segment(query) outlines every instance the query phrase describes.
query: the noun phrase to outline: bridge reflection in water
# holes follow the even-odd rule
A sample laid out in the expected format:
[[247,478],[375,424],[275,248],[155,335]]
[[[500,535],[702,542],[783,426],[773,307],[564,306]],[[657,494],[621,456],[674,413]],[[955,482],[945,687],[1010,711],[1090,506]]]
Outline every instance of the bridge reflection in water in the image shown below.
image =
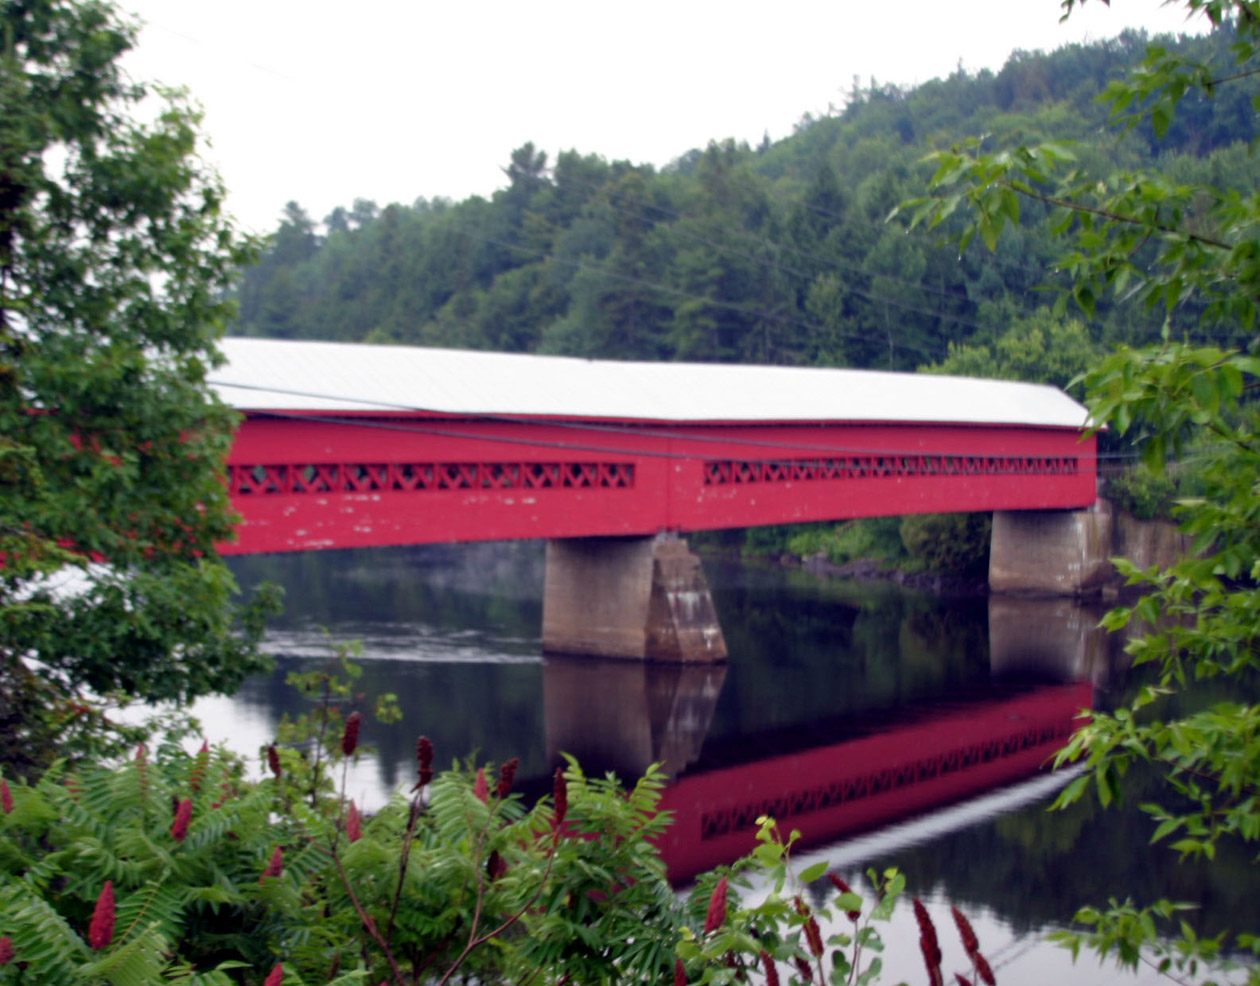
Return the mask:
[[676,816],[660,846],[672,880],[683,881],[752,850],[758,816],[772,815],[784,830],[798,829],[804,846],[820,844],[954,803],[1030,776],[1045,768],[1093,704],[1095,668],[1103,668],[1104,641],[1093,617],[1057,600],[990,600],[991,679],[890,713],[881,709],[705,744],[727,671],[724,667],[675,667],[547,658],[543,674],[548,761],[557,762],[562,751],[631,779],[652,763],[664,762],[673,777],[661,805]]
[[662,847],[676,880],[735,857],[752,846],[755,818],[764,811],[821,844],[950,803],[1035,773],[1071,730],[1079,709],[1108,706],[1109,671],[1119,645],[1095,628],[1099,614],[1062,601],[1001,599],[944,601],[886,586],[820,581],[800,571],[714,564],[714,599],[733,642],[731,662],[721,665],[676,666],[539,656],[537,636],[539,545],[500,549],[412,549],[391,553],[328,552],[234,560],[242,584],[271,578],[289,587],[289,609],[272,633],[282,670],[248,684],[227,710],[207,717],[208,734],[217,739],[229,729],[243,753],[270,742],[280,716],[307,710],[283,677],[328,650],[322,625],[336,638],[364,640],[363,704],[385,691],[399,694],[404,719],[393,727],[365,721],[364,737],[380,754],[351,771],[351,788],[362,803],[379,804],[414,778],[414,737],[429,734],[445,764],[476,752],[481,759],[521,758],[520,786],[528,799],[550,791],[550,773],[564,751],[576,755],[589,774],[612,770],[630,782],[651,762],[663,761],[675,779],[664,798],[677,817]]

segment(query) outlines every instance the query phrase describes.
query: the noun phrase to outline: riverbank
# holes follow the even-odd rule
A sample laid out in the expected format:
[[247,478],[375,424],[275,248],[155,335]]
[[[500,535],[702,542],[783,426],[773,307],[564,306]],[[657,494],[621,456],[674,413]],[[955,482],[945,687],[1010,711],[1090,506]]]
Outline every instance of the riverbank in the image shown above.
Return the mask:
[[[982,575],[927,569],[919,558],[891,552],[878,556],[857,558],[842,563],[833,561],[825,549],[802,556],[789,551],[759,552],[700,548],[703,555],[727,559],[733,558],[790,568],[799,567],[817,576],[866,582],[882,581],[951,598],[983,598],[992,592],[1082,598],[1101,598],[1110,602],[1132,595],[1110,559],[1125,558],[1141,569],[1170,567],[1191,550],[1191,539],[1169,520],[1141,518],[1101,497],[1089,511],[1055,513],[1049,518],[1060,522],[1047,531],[1045,523],[1036,523],[1038,538],[1027,537],[1014,548],[1004,542],[1002,556],[1006,560],[996,580],[992,567],[987,564]],[[1007,519],[1030,518],[1043,521],[1036,513],[1010,515]],[[1015,558],[1018,578],[1007,571]]]

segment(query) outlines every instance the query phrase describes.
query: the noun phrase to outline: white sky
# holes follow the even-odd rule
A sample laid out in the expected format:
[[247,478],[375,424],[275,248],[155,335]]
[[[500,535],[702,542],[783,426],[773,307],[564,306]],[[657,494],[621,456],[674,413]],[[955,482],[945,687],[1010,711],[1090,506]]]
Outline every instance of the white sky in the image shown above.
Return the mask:
[[119,0],[147,24],[127,65],[134,78],[187,86],[204,108],[210,158],[228,183],[230,208],[244,226],[262,232],[274,228],[284,203],[295,198],[317,220],[358,197],[409,204],[419,197],[488,195],[502,185],[510,151],[530,139],[553,159],[563,149],[661,165],[712,139],[784,138],[806,111],[819,116],[840,102],[854,75],[907,85],[950,74],[960,62],[968,70],[1000,67],[1012,49],[1051,49],[1067,42],[1113,36],[1129,25],[1155,32],[1186,29],[1183,13],[1153,0],[1115,0],[1111,9],[1094,0],[1061,26],[1057,0],[779,0],[774,4],[744,0],[647,0],[615,4],[593,0],[536,0],[532,3],[483,0],[302,0]]

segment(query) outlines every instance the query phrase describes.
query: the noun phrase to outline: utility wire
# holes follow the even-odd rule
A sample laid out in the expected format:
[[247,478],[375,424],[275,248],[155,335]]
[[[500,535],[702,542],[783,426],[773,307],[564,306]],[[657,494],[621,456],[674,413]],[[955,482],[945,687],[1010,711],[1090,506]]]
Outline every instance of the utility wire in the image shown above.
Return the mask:
[[[710,445],[749,446],[787,452],[832,453],[884,456],[968,456],[976,454],[975,450],[952,451],[861,447],[772,441],[687,433],[656,427],[620,426],[593,422],[546,420],[546,425],[575,431],[692,441]],[[621,446],[595,445],[501,436],[471,436],[465,431],[432,428],[428,426],[391,424],[357,418],[336,417],[324,412],[290,412],[255,410],[251,414],[295,420],[313,421],[460,438],[561,449],[679,459],[703,459],[707,461],[723,461],[729,457],[664,452],[654,449],[638,450]],[[211,379],[210,383],[217,386],[358,404],[387,411],[448,415],[452,412],[426,407],[320,393]],[[469,421],[514,424],[535,423],[533,419],[517,415],[476,413],[467,415]],[[1082,461],[1136,458],[1136,453],[1097,453],[1072,456]],[[764,423],[752,421],[723,426],[730,427],[754,427]],[[689,422],[679,424],[680,428],[716,427]]]

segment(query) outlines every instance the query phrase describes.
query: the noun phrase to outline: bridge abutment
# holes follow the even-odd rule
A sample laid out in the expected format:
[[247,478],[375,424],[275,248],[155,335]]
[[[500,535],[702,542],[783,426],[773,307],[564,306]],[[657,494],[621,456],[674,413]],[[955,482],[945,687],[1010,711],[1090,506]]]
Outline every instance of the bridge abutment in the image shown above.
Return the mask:
[[1100,498],[1088,510],[993,512],[989,579],[990,589],[996,593],[1055,596],[1087,596],[1122,591],[1123,582],[1110,559],[1123,556],[1139,568],[1170,567],[1192,550],[1191,539],[1170,522],[1138,520],[1114,507],[1109,500]]
[[670,534],[653,537],[606,537],[550,539],[547,546],[543,622],[543,648],[546,652],[677,663],[707,663],[726,660],[726,646],[699,559],[689,550],[686,541]]

